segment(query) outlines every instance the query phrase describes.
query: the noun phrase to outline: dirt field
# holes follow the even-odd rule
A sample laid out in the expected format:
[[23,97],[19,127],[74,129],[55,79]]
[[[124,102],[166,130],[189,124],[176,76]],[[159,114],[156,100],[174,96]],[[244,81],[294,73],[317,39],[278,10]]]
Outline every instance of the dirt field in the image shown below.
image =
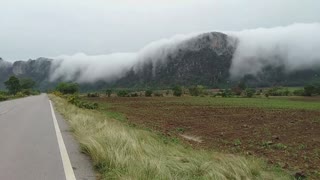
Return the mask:
[[[139,98],[94,98],[90,100],[94,101],[104,103],[107,111],[120,112],[124,114],[129,122],[144,128],[148,128],[159,131],[169,136],[176,137],[191,144],[196,148],[208,148],[233,153],[238,153],[265,158],[270,164],[290,170],[293,174],[298,172],[314,179],[320,178],[320,110],[288,109],[275,109],[244,107],[233,107],[213,105],[208,105],[200,103],[191,103],[196,101],[184,98],[165,97],[151,98],[137,97]],[[295,98],[293,102],[304,101],[304,99]]]

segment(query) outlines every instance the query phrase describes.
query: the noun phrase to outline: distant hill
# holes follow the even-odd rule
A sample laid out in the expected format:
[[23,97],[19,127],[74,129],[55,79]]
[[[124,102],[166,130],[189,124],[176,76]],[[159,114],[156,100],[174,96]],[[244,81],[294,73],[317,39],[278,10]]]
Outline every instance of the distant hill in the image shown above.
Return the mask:
[[[296,86],[303,85],[320,77],[320,69],[313,69],[288,73],[287,74],[283,67],[266,67],[257,76],[247,75],[236,80],[230,80],[229,70],[231,66],[233,55],[237,46],[237,39],[229,37],[225,34],[217,32],[203,34],[180,43],[175,50],[161,59],[157,59],[151,58],[142,62],[137,66],[132,67],[122,78],[112,82],[107,82],[101,81],[90,84],[80,84],[86,90],[101,89],[109,87],[170,87],[176,85],[181,85],[188,86],[201,84],[210,87],[228,87],[240,80],[244,80],[248,84],[252,86],[271,86],[275,85]],[[45,58],[39,58],[35,60],[19,61],[10,63],[0,59],[0,88],[4,88],[3,83],[10,75],[15,75],[19,77],[29,77],[33,79],[37,82],[39,89],[44,90],[54,87],[57,82],[50,82],[49,79],[52,62],[53,60]]]
[[14,75],[21,78],[31,78],[36,82],[39,89],[43,90],[54,87],[55,83],[51,82],[49,82],[49,76],[51,64],[52,59],[43,58],[39,58],[35,60],[21,61],[16,61],[12,63],[4,61],[4,60],[0,58],[0,88],[3,89],[4,87],[3,82],[7,80],[11,75]]

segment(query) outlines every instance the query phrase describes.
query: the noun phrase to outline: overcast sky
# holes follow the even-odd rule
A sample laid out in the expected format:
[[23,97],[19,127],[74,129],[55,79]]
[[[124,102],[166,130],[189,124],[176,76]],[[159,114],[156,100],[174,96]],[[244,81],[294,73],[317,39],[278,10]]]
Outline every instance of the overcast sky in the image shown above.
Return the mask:
[[88,54],[107,54],[113,52],[129,52],[136,51],[148,43],[163,38],[170,37],[174,35],[203,31],[211,31],[215,30],[232,31],[262,27],[272,27],[289,25],[296,22],[305,23],[320,22],[320,0],[0,0],[0,56],[6,60],[26,60],[30,58],[45,57],[55,57],[63,54],[70,55],[81,52]]

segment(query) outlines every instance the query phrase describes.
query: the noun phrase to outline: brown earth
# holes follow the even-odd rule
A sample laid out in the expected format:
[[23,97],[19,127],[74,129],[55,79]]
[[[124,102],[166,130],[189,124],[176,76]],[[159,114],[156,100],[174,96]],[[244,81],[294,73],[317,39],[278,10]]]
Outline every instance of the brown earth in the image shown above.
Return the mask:
[[320,111],[294,110],[275,110],[255,108],[251,108],[208,106],[201,106],[178,102],[173,98],[144,98],[141,97],[137,98],[97,98],[92,100],[106,102],[112,106],[107,109],[114,111],[120,112],[125,114],[129,122],[137,125],[141,127],[151,128],[170,136],[178,137],[182,140],[191,144],[196,148],[208,148],[226,152],[239,153],[265,158],[269,163],[289,170],[294,173],[299,172],[308,176],[312,179],[320,178]]

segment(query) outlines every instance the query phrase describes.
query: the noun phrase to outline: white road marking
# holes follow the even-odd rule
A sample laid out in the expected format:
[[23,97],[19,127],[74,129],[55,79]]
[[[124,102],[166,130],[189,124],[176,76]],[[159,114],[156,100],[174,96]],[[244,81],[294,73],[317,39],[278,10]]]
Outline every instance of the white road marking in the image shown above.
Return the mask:
[[70,160],[64,143],[60,129],[55,115],[51,100],[49,100],[50,105],[53,119],[53,123],[54,123],[55,130],[57,137],[59,147],[62,160],[65,174],[66,178],[66,180],[76,180],[75,176]]

